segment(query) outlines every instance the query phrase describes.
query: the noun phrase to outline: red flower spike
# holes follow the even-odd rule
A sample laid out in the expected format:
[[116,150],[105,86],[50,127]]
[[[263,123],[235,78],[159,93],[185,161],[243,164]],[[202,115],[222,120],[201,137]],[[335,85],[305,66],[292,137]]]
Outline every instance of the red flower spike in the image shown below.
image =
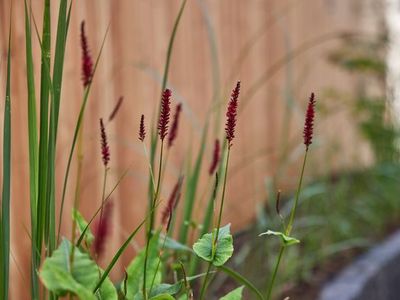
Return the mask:
[[159,136],[162,141],[164,140],[168,133],[168,127],[170,115],[170,111],[171,95],[172,95],[171,90],[167,89],[166,88],[162,95],[160,113],[158,125]]
[[85,23],[86,22],[82,21],[81,26],[81,38],[82,60],[82,78],[84,87],[87,87],[90,83],[92,79],[93,66],[93,62],[91,57],[85,32]]
[[103,163],[106,168],[108,164],[110,159],[110,152],[105,129],[102,117],[100,120],[101,142],[101,150]]
[[119,97],[118,101],[109,117],[108,121],[110,122],[114,119],[118,112],[121,106],[123,101],[123,97],[121,97],[123,96]]
[[213,175],[217,167],[220,160],[220,144],[218,139],[216,139],[215,142],[214,146],[213,157],[212,162],[209,169],[209,174],[210,176]]
[[145,129],[144,120],[144,116],[142,113],[141,117],[139,131],[139,140],[143,142],[145,138],[146,133]]
[[313,130],[315,114],[315,106],[316,102],[314,93],[311,93],[305,117],[305,123],[303,132],[304,142],[307,151],[309,147],[312,143],[313,134]]
[[95,237],[94,243],[93,246],[94,252],[97,257],[99,257],[103,254],[105,246],[106,241],[111,231],[111,220],[113,207],[113,203],[109,200],[105,205],[104,207],[104,211],[102,217],[98,222],[96,226]]
[[227,119],[226,124],[225,130],[226,134],[226,137],[228,141],[228,145],[229,149],[232,145],[232,142],[235,136],[235,132],[236,122],[238,103],[238,99],[240,91],[240,81],[238,81],[236,86],[232,91],[226,114]]
[[173,121],[170,132],[168,138],[168,147],[171,147],[173,143],[177,136],[179,120],[180,115],[182,108],[182,103],[179,103],[176,107],[176,109]]
[[178,204],[179,199],[181,195],[181,189],[183,181],[183,177],[180,177],[173,190],[169,198],[167,205],[164,210],[162,214],[162,221],[161,221],[163,225],[167,225],[166,229],[168,232],[169,228],[173,212],[177,206]]

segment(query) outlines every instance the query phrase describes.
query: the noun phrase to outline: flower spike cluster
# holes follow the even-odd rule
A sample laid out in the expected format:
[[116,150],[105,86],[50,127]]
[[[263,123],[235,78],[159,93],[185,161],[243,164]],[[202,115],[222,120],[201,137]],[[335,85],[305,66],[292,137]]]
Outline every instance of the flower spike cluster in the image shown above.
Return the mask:
[[179,103],[176,107],[176,109],[170,132],[168,138],[168,147],[171,147],[173,143],[177,136],[179,120],[181,111],[182,109],[182,103]]
[[225,130],[226,134],[226,137],[228,141],[228,145],[229,149],[232,145],[232,142],[235,136],[235,132],[237,113],[238,104],[238,100],[240,92],[240,81],[238,81],[236,86],[233,90],[231,94],[231,98],[228,107],[226,115],[227,118]]
[[163,225],[166,225],[166,231],[170,230],[169,229],[170,224],[173,212],[176,207],[177,207],[179,199],[181,195],[181,189],[183,181],[183,176],[181,176],[178,181],[175,185],[173,190],[169,198],[167,205],[164,210],[162,214],[162,219],[161,221]]
[[86,22],[82,21],[81,26],[81,38],[82,60],[82,78],[84,87],[87,87],[90,83],[92,79],[93,71],[93,62],[90,53],[86,35],[85,32],[85,23]]
[[172,95],[171,90],[167,89],[165,89],[162,95],[161,103],[160,116],[159,115],[158,130],[159,136],[162,142],[168,133],[168,126],[170,117],[170,113],[171,95]]
[[104,119],[100,118],[100,123],[101,141],[101,150],[103,163],[106,168],[108,164],[110,159],[110,152],[105,129],[104,125],[103,120]]
[[144,116],[142,113],[141,117],[139,131],[139,139],[142,143],[144,141],[146,133],[145,129],[144,120]]
[[315,114],[315,104],[316,102],[314,93],[311,93],[306,113],[305,120],[304,130],[303,131],[304,143],[306,147],[306,152],[312,143],[313,134],[313,130]]
[[220,144],[218,139],[216,139],[215,142],[214,146],[213,157],[209,170],[209,175],[213,175],[217,167],[220,160]]
[[95,238],[93,246],[94,252],[95,253],[97,257],[99,257],[103,254],[105,247],[105,243],[111,231],[111,219],[113,207],[113,203],[109,200],[105,205],[104,209],[104,213],[102,217],[97,224],[96,229]]

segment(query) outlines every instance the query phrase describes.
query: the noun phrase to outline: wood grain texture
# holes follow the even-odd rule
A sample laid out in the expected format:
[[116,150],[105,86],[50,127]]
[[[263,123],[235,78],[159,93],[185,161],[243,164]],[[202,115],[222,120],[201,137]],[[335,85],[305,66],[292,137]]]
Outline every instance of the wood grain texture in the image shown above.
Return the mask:
[[[363,30],[366,22],[362,12],[362,1],[294,0],[189,0],[177,36],[171,63],[169,84],[174,93],[174,101],[183,103],[183,116],[176,145],[171,151],[162,197],[166,199],[184,165],[185,157],[190,148],[194,155],[198,147],[201,130],[214,93],[218,93],[223,104],[222,113],[231,89],[238,78],[242,81],[242,99],[237,134],[232,151],[232,162],[224,221],[232,221],[234,229],[242,228],[254,218],[257,205],[267,200],[265,184],[277,171],[281,172],[277,185],[289,189],[296,182],[299,146],[302,141],[303,112],[310,92],[314,91],[322,102],[325,88],[332,87],[352,92],[352,77],[327,62],[326,57],[330,50],[341,45],[337,38],[340,33]],[[81,209],[84,216],[89,217],[100,203],[102,176],[102,167],[100,155],[98,121],[99,117],[108,118],[119,96],[124,96],[124,102],[115,120],[107,125],[111,149],[109,189],[126,168],[132,164],[132,169],[114,194],[113,236],[104,262],[108,261],[110,256],[144,215],[146,203],[147,165],[137,134],[140,115],[145,113],[148,125],[159,100],[160,84],[169,36],[180,4],[178,0],[87,0],[75,1],[67,44],[60,118],[57,160],[57,199],[60,199],[62,182],[72,135],[83,93],[80,76],[79,24],[85,19],[90,48],[93,55],[97,54],[107,26],[111,26],[98,72],[95,77],[84,123],[84,163],[82,181]],[[23,1],[14,1],[12,60],[12,123],[13,131],[12,175],[12,254],[12,299],[29,299],[29,241],[26,230],[29,226],[28,153]],[[361,142],[347,112],[317,116],[316,134],[319,146],[314,148],[308,175],[319,174],[345,166],[369,161],[369,152]],[[1,96],[4,92],[5,53],[7,42],[7,24],[10,0],[2,0],[0,4]],[[321,36],[328,36],[325,40],[270,73],[267,72],[293,50]],[[69,237],[71,224],[70,217],[74,185],[73,179],[68,187],[62,232]],[[207,148],[199,195],[203,194],[209,182],[207,172],[212,153],[213,133]],[[112,275],[114,279],[120,279],[122,271],[136,251],[131,246]],[[35,19],[41,29],[41,0],[32,2]],[[36,84],[39,77],[39,45],[34,37]],[[287,168],[280,170],[282,158],[281,151],[286,147],[291,151],[285,159]],[[57,1],[52,6],[53,34],[56,28]],[[213,63],[211,39],[216,43],[217,64]],[[294,103],[290,115],[284,106],[288,99]],[[213,70],[219,72],[217,86],[213,85]],[[346,151],[332,150],[333,144],[345,147]],[[204,206],[200,203],[196,210],[197,219]],[[221,116],[219,127],[223,128],[224,116]],[[285,121],[289,131],[283,135],[285,126]],[[291,142],[285,147],[287,138]]]

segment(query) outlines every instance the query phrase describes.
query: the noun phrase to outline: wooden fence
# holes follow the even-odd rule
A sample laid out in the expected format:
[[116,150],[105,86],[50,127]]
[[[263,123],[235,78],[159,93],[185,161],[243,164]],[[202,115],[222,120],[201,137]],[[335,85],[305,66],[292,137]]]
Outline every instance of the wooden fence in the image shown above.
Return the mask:
[[[368,24],[365,1],[277,0],[188,0],[177,35],[172,56],[168,86],[173,90],[175,102],[183,102],[183,116],[176,145],[169,154],[169,163],[162,197],[167,198],[181,170],[185,170],[185,157],[192,154],[192,163],[198,150],[206,115],[215,97],[223,103],[218,126],[223,129],[225,104],[237,78],[243,82],[237,137],[234,142],[225,217],[225,222],[232,221],[234,229],[243,228],[255,217],[257,207],[267,200],[266,184],[279,172],[276,185],[288,189],[295,183],[300,149],[304,107],[311,90],[316,93],[318,101],[323,102],[326,87],[352,91],[352,77],[328,62],[326,58],[330,51],[340,46],[339,37],[346,32],[361,30]],[[146,204],[147,165],[137,134],[139,119],[143,112],[149,121],[159,101],[160,85],[169,37],[180,5],[179,0],[87,0],[74,2],[68,39],[61,106],[57,160],[57,199],[60,199],[62,181],[73,132],[83,94],[80,71],[79,25],[85,19],[91,54],[96,56],[109,23],[110,29],[98,71],[95,77],[84,123],[84,162],[82,182],[81,211],[88,218],[101,201],[102,167],[100,156],[98,121],[100,117],[107,118],[120,96],[124,96],[122,107],[115,120],[107,125],[111,149],[111,167],[108,190],[128,166],[131,170],[114,194],[113,232],[108,254],[113,252],[144,215]],[[30,226],[29,212],[27,110],[24,22],[23,0],[13,1],[12,30],[12,125],[13,129],[12,172],[12,299],[29,299],[29,287],[30,240],[27,231]],[[317,136],[308,175],[323,173],[343,166],[368,160],[368,148],[349,146],[361,143],[346,111],[331,115],[317,116],[316,132]],[[1,95],[4,96],[5,60],[10,0],[4,0],[0,2]],[[213,128],[210,132],[198,195],[199,199],[209,190],[210,182],[207,172],[212,153],[212,142],[218,132]],[[70,216],[74,186],[75,163],[67,193],[67,199],[62,230],[65,235],[70,236]],[[121,277],[121,272],[135,253],[134,246],[126,254],[113,274],[115,279]],[[41,29],[42,1],[34,0],[32,4],[34,18]],[[36,84],[39,80],[39,44],[33,34]],[[55,34],[58,1],[52,1],[53,30]],[[200,201],[195,216],[200,218],[204,205]],[[346,151],[332,151],[333,142]],[[216,128],[214,113],[212,127]]]

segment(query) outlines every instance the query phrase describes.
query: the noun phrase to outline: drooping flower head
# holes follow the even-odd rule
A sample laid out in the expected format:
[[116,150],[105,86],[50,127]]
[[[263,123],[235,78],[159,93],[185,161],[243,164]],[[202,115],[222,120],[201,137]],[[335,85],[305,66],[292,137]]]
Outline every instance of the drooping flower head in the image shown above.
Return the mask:
[[176,110],[174,116],[174,117],[171,128],[168,138],[168,147],[171,147],[173,143],[177,136],[178,130],[179,121],[180,115],[182,108],[182,103],[180,103],[176,106]]
[[82,60],[82,78],[84,87],[87,87],[90,83],[92,79],[93,71],[93,62],[91,57],[89,48],[85,31],[85,23],[86,22],[82,21],[81,26],[81,38]]
[[145,138],[146,133],[145,129],[144,120],[144,116],[142,113],[141,117],[139,131],[139,140],[143,142]]
[[315,104],[316,102],[314,93],[311,93],[308,104],[305,117],[305,123],[303,132],[304,142],[305,146],[307,151],[310,145],[312,144],[313,132],[314,121],[315,115]]
[[226,136],[226,137],[228,141],[228,145],[229,149],[232,145],[232,142],[235,136],[235,132],[236,122],[238,103],[238,99],[240,91],[240,81],[238,81],[236,86],[232,91],[226,114],[227,119],[225,128]]
[[113,206],[113,204],[111,200],[107,201],[104,207],[104,212],[102,216],[96,225],[95,234],[95,238],[93,246],[94,252],[95,253],[97,257],[99,257],[103,254],[105,246],[106,241],[111,231],[111,221]]
[[181,195],[181,189],[183,181],[183,176],[181,176],[178,180],[178,181],[175,185],[173,190],[169,198],[167,205],[164,210],[162,214],[162,219],[161,221],[163,225],[166,225],[166,231],[170,230],[169,229],[170,224],[173,212],[177,206],[178,204],[179,199]]
[[213,157],[209,170],[209,175],[213,175],[217,167],[220,160],[220,144],[218,139],[215,140],[215,141],[213,153]]
[[122,104],[123,100],[123,96],[120,96],[112,112],[109,117],[108,121],[110,122],[114,119],[118,112]]
[[108,164],[110,159],[110,152],[105,129],[104,125],[103,120],[104,119],[100,118],[100,126],[101,144],[101,148],[102,160],[105,167],[107,167]]
[[172,96],[171,90],[167,89],[165,89],[162,95],[160,113],[158,125],[159,136],[162,141],[164,140],[168,133],[168,127],[170,116],[170,112],[171,94]]

